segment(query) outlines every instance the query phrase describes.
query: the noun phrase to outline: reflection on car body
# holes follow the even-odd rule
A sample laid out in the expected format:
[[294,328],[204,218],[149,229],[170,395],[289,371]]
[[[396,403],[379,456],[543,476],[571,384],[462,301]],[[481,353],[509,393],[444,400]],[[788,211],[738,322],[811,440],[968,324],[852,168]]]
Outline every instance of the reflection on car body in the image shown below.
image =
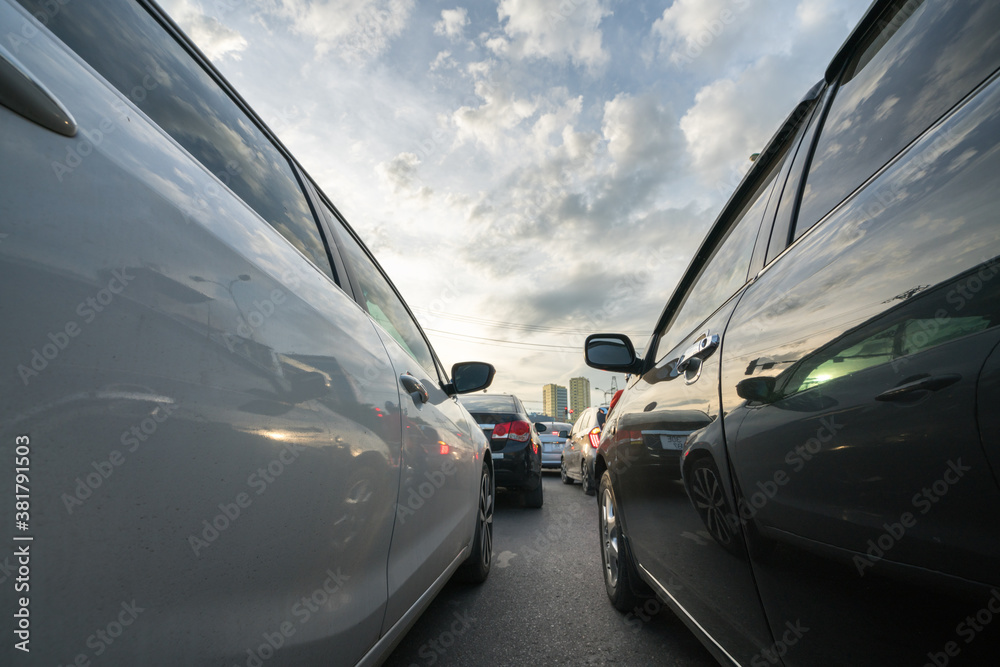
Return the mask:
[[[31,661],[84,664],[97,649],[109,664],[243,664],[270,659],[274,664],[372,664],[383,658],[452,574],[483,582],[492,562],[493,465],[488,443],[455,396],[488,387],[494,374],[490,365],[468,361],[446,370],[397,291],[342,217],[276,138],[161,10],[150,2],[59,3],[0,0],[0,23],[14,35],[33,34],[12,52],[0,47],[0,186],[4,208],[0,271],[6,325],[0,331],[0,355],[12,374],[0,405],[2,441],[23,440],[25,468],[30,468],[30,599],[4,586],[3,605],[31,612]],[[142,610],[112,643],[88,642],[123,605]],[[13,456],[0,477],[0,490],[14,496]],[[16,636],[3,633],[0,652],[14,657]],[[24,94],[50,100],[50,106],[24,104]],[[65,110],[55,127],[50,110]]]
[[[635,374],[610,417],[596,462],[605,586],[613,605],[628,612],[642,595],[654,594],[671,607],[724,664],[992,664],[1000,652],[1000,625],[980,623],[974,634],[964,622],[985,610],[1000,583],[1000,537],[994,515],[1000,504],[1000,418],[993,406],[1000,397],[1000,229],[995,218],[1000,168],[1000,46],[987,26],[1000,21],[998,5],[878,1],[829,65],[826,76],[791,113],[723,210],[662,313],[644,360],[621,334],[597,334],[588,339],[588,364],[605,370]],[[688,431],[680,461],[681,483],[647,436],[651,430]]]

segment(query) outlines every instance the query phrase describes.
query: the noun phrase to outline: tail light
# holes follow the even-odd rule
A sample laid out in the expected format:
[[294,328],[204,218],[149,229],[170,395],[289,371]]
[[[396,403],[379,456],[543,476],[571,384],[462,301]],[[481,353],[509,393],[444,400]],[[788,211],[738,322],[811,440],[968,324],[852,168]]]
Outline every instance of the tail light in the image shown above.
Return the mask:
[[497,439],[509,437],[512,441],[527,442],[530,438],[531,424],[522,420],[495,425],[492,431],[492,438]]
[[592,448],[598,448],[600,442],[601,432],[601,427],[595,427],[589,432],[589,437],[590,443]]

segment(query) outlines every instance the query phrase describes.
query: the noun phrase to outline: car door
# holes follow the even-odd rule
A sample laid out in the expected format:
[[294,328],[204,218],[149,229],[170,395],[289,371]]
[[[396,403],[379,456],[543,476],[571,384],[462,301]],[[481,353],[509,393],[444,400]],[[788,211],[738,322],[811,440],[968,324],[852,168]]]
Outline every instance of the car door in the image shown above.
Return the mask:
[[730,479],[724,439],[718,381],[725,331],[731,314],[747,281],[763,219],[791,154],[801,138],[802,124],[812,113],[812,97],[805,104],[805,113],[794,113],[720,217],[664,313],[647,351],[643,372],[633,378],[609,416],[602,445],[630,547],[646,580],[686,618],[697,618],[695,628],[707,635],[722,655],[746,664],[773,641],[761,608],[748,561]]
[[[857,52],[849,55],[802,190],[798,216],[784,221],[791,247],[783,236],[767,254],[777,257],[747,290],[732,319],[726,339],[722,389],[730,454],[750,530],[755,576],[775,634],[789,620],[808,628],[808,638],[786,652],[785,664],[979,663],[997,655],[997,632],[973,632],[962,620],[988,604],[1000,570],[1000,539],[993,516],[1000,507],[1000,491],[987,454],[996,451],[995,434],[980,430],[983,389],[996,381],[987,359],[1000,341],[1000,282],[995,280],[1000,234],[995,218],[1000,89],[994,74],[1000,55],[990,30],[972,27],[997,20],[996,6],[927,4],[907,13],[895,7],[872,23]],[[855,143],[878,135],[882,143],[836,159],[834,147]],[[934,104],[913,105],[934,90]],[[863,184],[844,201],[829,199]]]
[[[86,664],[93,659],[118,664],[242,664],[278,655],[280,662],[302,664],[338,657],[353,664],[377,640],[386,608],[386,573],[401,449],[400,429],[380,420],[379,411],[398,412],[397,380],[384,376],[362,385],[366,369],[390,363],[375,326],[339,286],[292,162],[251,113],[233,100],[217,75],[142,5],[111,0],[99,4],[0,3],[0,23],[16,43],[16,55],[5,49],[0,74],[5,106],[0,106],[0,290],[5,325],[0,332],[4,368],[12,369],[0,410],[4,442],[26,433],[31,443],[31,508],[30,657],[35,662]],[[38,123],[37,107],[18,105],[10,91],[31,77],[76,120],[77,133],[58,133]],[[2,490],[14,496],[12,458],[4,462]],[[14,657],[12,632],[3,634],[0,651]],[[4,608],[15,607],[13,586],[3,586]]]
[[436,358],[412,315],[379,267],[339,219],[328,209],[330,223],[360,304],[379,325],[379,333],[392,363],[371,372],[374,377],[398,377],[403,446],[399,467],[398,499],[388,566],[389,599],[382,631],[387,632],[411,608],[424,593],[445,582],[444,576],[458,565],[473,537],[483,451],[481,439],[475,437],[458,399],[443,392]]

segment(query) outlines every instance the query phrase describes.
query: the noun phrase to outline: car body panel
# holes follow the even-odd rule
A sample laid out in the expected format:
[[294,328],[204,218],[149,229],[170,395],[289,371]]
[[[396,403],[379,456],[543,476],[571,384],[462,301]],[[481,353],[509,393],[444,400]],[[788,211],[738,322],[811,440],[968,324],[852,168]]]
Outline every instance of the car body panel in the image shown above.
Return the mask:
[[[669,355],[656,353],[659,340],[691,342],[691,329],[672,330],[700,276],[736,225],[732,214],[753,186],[755,168],[726,205],[665,309],[639,375],[630,381],[607,424],[596,467],[610,473],[625,537],[642,576],[721,660],[754,665],[990,664],[1000,652],[1000,628],[982,622],[995,615],[1000,555],[997,421],[993,407],[1000,385],[1000,227],[996,222],[1000,144],[1000,48],[991,31],[1000,19],[1000,7],[991,4],[877,2],[811,99],[817,111],[804,114],[796,150],[787,152],[765,213],[744,285],[716,300],[692,298],[687,321],[707,320],[720,336],[718,350],[702,367],[720,383],[698,400],[690,387],[670,377]],[[648,431],[691,430],[682,452],[680,501],[672,508],[649,500],[666,494],[662,463],[650,456]],[[725,543],[705,522],[699,478],[708,469],[718,482],[718,509],[738,531],[740,540]],[[700,521],[702,529],[677,525],[687,516]],[[685,557],[686,546],[703,546],[703,553]]]
[[[265,638],[280,632],[282,659],[301,664],[355,663],[378,641],[386,615],[387,571],[401,479],[400,464],[422,440],[402,437],[399,380],[394,372],[371,375],[371,368],[393,368],[377,326],[348,295],[123,94],[116,90],[19,6],[0,1],[0,22],[19,38],[17,58],[70,110],[80,127],[77,137],[64,137],[0,106],[0,136],[3,141],[0,258],[3,366],[11,372],[0,410],[0,432],[7,443],[28,435],[31,452],[31,496],[33,660],[68,663],[101,647],[116,664],[244,664]],[[454,499],[441,554],[424,555],[427,568],[443,574],[473,537],[478,467],[467,479],[449,475],[444,496]],[[99,644],[92,634],[119,616],[125,604],[135,621],[110,645]],[[451,421],[468,429],[468,415],[429,378],[435,400],[447,404]],[[454,440],[464,471],[485,443]],[[0,652],[13,655],[13,634],[0,637]],[[417,591],[394,602],[394,610],[417,603]],[[14,496],[13,471],[0,481],[4,494]],[[8,609],[16,606],[12,585],[0,595]],[[426,528],[437,520],[425,512]]]

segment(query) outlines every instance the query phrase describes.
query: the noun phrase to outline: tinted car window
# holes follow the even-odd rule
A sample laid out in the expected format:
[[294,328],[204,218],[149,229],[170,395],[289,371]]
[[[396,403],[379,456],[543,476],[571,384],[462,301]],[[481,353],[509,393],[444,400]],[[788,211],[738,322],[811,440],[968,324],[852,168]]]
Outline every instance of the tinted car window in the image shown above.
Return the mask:
[[371,258],[345,227],[338,222],[338,245],[345,254],[345,260],[350,263],[363,303],[369,313],[400,345],[405,351],[431,373],[435,372],[433,355],[418,326],[391,285]]
[[[195,62],[185,49],[167,35],[152,16],[129,0],[103,0],[99,3],[83,2],[61,3],[56,13],[46,9],[52,2],[21,0],[21,5],[38,16],[48,16],[47,26],[59,37],[288,240],[328,276],[333,277],[324,242],[289,162],[211,76]],[[208,183],[192,208],[213,209],[212,198],[218,196],[215,183]]]
[[1000,63],[1000,42],[995,35],[1000,19],[1000,3],[949,2],[941,0],[915,1],[897,1],[887,9],[852,61],[848,63],[820,136],[807,180],[794,233],[796,237],[819,220],[990,75]]
[[502,395],[466,395],[460,397],[460,401],[470,412],[475,411],[516,412],[516,408],[512,396]]
[[706,264],[671,321],[667,331],[658,341],[656,356],[657,360],[667,353],[710,314],[746,283],[750,262],[764,210],[767,204],[781,161],[776,159],[775,166],[762,179],[760,184],[748,199],[738,218]]

